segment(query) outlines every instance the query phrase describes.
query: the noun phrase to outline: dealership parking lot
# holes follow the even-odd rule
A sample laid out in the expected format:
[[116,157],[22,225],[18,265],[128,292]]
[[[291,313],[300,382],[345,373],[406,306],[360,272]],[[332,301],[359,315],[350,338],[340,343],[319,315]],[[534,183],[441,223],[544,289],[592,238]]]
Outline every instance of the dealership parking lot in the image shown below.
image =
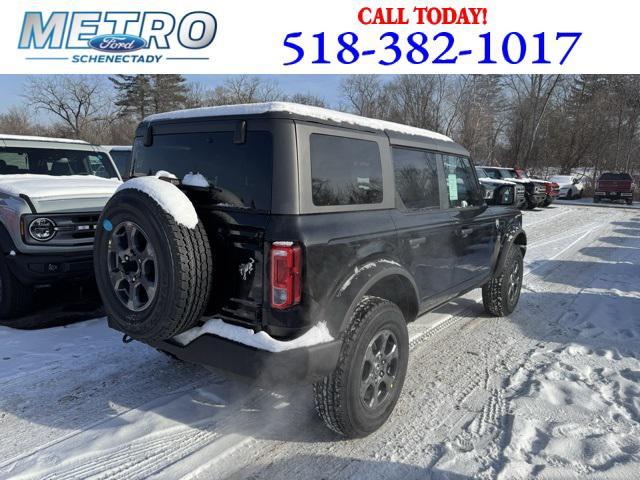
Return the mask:
[[537,475],[546,478],[640,478],[640,209],[595,207],[562,202],[546,209],[523,213],[529,244],[521,302],[509,320],[485,316],[477,290],[423,317],[410,326],[411,348],[409,370],[401,399],[391,418],[379,431],[364,440],[342,440],[325,429],[312,410],[311,389],[298,387],[276,392],[258,389],[202,368],[180,363],[140,343],[122,344],[119,333],[109,330],[103,318],[42,330],[23,331],[0,327],[0,432],[0,477],[49,478],[281,478],[527,478]]

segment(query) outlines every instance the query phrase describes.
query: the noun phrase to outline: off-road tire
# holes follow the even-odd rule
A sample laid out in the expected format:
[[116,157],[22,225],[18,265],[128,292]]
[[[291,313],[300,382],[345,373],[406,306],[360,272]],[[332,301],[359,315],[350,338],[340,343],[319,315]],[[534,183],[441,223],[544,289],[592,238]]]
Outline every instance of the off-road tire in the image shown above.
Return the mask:
[[[393,303],[378,297],[365,296],[358,304],[342,336],[342,348],[336,368],[332,374],[317,382],[313,386],[316,410],[328,428],[342,435],[352,438],[366,437],[384,424],[392,412],[400,395],[407,369],[409,344],[406,322],[400,309]],[[398,341],[397,345],[399,357],[395,382],[390,389],[387,401],[375,412],[367,410],[360,397],[360,386],[365,350],[378,333],[386,330],[393,332]]]
[[33,296],[33,288],[22,284],[11,272],[6,264],[6,260],[0,256],[0,319],[11,319],[27,313],[31,307]]
[[[523,256],[519,246],[512,245],[506,255],[505,260],[500,271],[495,272],[491,280],[483,286],[482,291],[483,304],[486,312],[491,315],[498,317],[508,316],[516,308],[519,298],[522,284],[523,266]],[[509,298],[509,277],[517,263],[519,271],[519,281],[515,297]]]
[[[145,193],[132,189],[125,189],[116,193],[107,204],[100,218],[96,234],[94,249],[94,267],[98,286],[107,314],[116,327],[133,338],[145,341],[166,340],[195,326],[208,304],[212,278],[212,254],[207,234],[200,221],[193,230],[180,224]],[[117,295],[111,281],[108,260],[108,251],[113,232],[121,222],[132,222],[145,232],[157,258],[155,269],[157,285],[154,298],[140,311],[134,310],[125,305]],[[108,232],[105,225],[112,229]]]
[[539,206],[539,204],[535,202],[528,199],[526,201],[526,209],[529,210],[533,210]]
[[551,205],[552,201],[549,199],[548,199],[544,201],[542,205],[545,208],[549,207]]

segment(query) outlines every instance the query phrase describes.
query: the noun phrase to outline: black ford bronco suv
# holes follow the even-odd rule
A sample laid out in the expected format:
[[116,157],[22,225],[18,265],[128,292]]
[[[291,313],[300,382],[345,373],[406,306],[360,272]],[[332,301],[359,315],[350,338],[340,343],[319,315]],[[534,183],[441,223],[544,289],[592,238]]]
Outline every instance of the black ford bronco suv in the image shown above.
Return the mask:
[[520,295],[526,239],[520,213],[513,205],[487,205],[468,152],[446,136],[420,129],[297,104],[272,103],[197,109],[150,116],[139,125],[134,142],[131,179],[112,197],[102,214],[97,233],[94,259],[98,285],[113,328],[181,359],[224,370],[265,383],[312,381],[317,410],[328,427],[351,438],[367,435],[381,426],[393,411],[405,379],[409,351],[408,322],[471,289],[482,288],[484,307],[490,315],[505,316],[513,312]]

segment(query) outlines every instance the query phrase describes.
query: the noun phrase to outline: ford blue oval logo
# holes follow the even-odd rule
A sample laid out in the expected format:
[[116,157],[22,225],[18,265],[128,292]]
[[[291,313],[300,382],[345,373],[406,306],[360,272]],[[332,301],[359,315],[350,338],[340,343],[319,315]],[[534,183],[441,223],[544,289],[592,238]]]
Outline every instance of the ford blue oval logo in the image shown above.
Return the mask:
[[124,34],[111,34],[109,35],[100,35],[93,38],[89,41],[89,44],[93,49],[105,52],[126,52],[135,51],[144,48],[146,45],[146,41],[142,38],[137,36]]

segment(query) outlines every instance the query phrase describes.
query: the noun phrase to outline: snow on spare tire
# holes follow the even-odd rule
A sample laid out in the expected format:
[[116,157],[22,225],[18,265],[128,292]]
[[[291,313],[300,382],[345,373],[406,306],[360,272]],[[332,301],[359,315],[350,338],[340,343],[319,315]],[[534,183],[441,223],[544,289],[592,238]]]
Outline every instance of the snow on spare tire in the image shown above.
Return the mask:
[[136,339],[150,341],[168,339],[193,327],[202,315],[208,301],[212,271],[211,251],[207,235],[189,198],[174,185],[156,177],[142,177],[129,180],[120,186],[103,211],[96,234],[94,252],[94,267],[98,286],[107,314],[117,328]]

